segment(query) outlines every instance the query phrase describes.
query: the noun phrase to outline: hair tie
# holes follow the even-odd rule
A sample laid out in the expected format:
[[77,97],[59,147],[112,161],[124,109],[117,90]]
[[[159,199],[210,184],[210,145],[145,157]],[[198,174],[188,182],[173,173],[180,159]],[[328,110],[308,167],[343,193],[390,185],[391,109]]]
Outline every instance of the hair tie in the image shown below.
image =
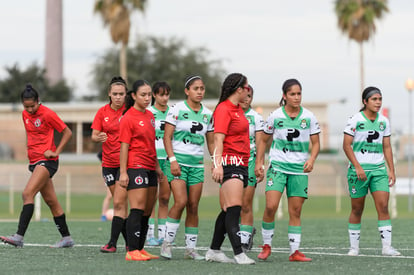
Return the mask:
[[193,76],[188,79],[185,83],[184,87],[187,88],[187,86],[192,80],[199,79],[201,80],[202,78],[200,76],[196,75],[197,76]]

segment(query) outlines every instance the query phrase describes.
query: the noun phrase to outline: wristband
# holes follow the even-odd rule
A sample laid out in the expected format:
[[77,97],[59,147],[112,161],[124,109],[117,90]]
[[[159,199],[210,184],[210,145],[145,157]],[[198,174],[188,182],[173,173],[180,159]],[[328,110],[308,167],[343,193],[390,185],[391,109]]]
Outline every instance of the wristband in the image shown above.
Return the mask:
[[261,167],[264,171],[265,167],[263,164]]
[[168,158],[170,162],[170,163],[176,161],[177,161],[175,156],[170,157]]

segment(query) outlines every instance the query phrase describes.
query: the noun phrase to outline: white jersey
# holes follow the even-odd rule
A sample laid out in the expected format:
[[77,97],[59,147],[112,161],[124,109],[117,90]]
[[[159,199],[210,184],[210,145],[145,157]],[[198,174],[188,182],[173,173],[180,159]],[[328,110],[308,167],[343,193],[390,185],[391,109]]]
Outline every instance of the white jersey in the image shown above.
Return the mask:
[[166,159],[167,155],[165,149],[163,140],[164,134],[165,119],[169,109],[167,106],[167,110],[163,112],[159,110],[153,106],[148,107],[148,109],[153,113],[155,120],[155,127],[156,137],[155,144],[157,156],[158,159]]
[[289,117],[285,111],[284,105],[271,113],[265,124],[264,132],[267,134],[273,134],[273,140],[269,154],[269,159],[273,169],[279,171],[290,174],[308,174],[303,172],[303,166],[308,158],[310,135],[320,134],[320,128],[318,122],[312,112],[302,107],[297,117],[293,119]]
[[[383,138],[386,137],[391,136],[391,132],[389,120],[384,116],[380,114],[377,114],[377,118],[373,121],[369,120],[362,111],[352,116],[349,120],[345,128],[344,133],[353,137],[352,147],[356,158],[359,163],[364,170],[367,171],[385,168],[385,164],[383,150]],[[354,168],[350,163],[350,167],[354,169]]]
[[204,167],[204,145],[206,132],[213,131],[211,122],[212,112],[202,105],[200,110],[196,113],[189,107],[186,101],[182,101],[171,107],[166,117],[165,122],[175,126],[172,142],[174,154],[176,157],[177,161],[180,165],[194,167]]
[[256,133],[264,130],[264,122],[263,117],[251,108],[249,108],[245,113],[246,118],[249,122],[249,128],[250,148],[250,156],[249,161],[253,160],[256,155]]

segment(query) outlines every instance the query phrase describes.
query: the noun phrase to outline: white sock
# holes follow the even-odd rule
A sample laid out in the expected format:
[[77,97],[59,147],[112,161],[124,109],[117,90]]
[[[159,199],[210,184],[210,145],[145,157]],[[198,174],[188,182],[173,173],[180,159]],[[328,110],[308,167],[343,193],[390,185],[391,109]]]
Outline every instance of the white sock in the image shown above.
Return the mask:
[[391,247],[392,235],[392,226],[381,226],[383,227],[378,227],[378,228],[380,235],[382,243],[383,248],[387,247]]
[[301,234],[292,233],[288,233],[288,236],[290,248],[290,255],[291,255],[297,250],[299,250],[301,239]]
[[186,248],[191,249],[195,249],[196,247],[198,236],[197,234],[190,234],[186,233],[185,236],[185,238]]
[[172,223],[167,221],[166,224],[166,233],[165,240],[170,243],[174,242],[176,235],[177,232],[180,225],[179,223]]
[[154,231],[155,225],[153,224],[149,224],[148,226],[147,239],[153,238],[155,237],[154,235]]
[[350,245],[351,249],[359,250],[360,231],[361,230],[352,230],[348,229],[349,235]]
[[241,239],[241,243],[244,244],[248,244],[251,236],[251,233],[250,233],[246,231],[239,231],[239,235]]
[[158,225],[158,238],[161,239],[165,239],[166,231],[166,226],[165,224],[163,225]]
[[263,244],[267,244],[267,245],[271,246],[272,240],[274,233],[274,229],[263,229],[262,227],[262,232]]

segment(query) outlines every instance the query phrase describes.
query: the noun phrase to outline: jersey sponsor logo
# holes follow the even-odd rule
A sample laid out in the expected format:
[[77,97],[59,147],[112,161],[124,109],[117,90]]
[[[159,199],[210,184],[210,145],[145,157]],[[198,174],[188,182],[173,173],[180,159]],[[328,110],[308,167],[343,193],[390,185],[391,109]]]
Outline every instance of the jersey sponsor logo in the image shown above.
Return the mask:
[[281,120],[277,122],[276,125],[280,128],[284,127],[283,126],[283,121]]
[[105,117],[104,120],[106,122],[110,121],[109,120],[109,117]]
[[368,130],[368,134],[367,141],[368,143],[372,143],[374,139],[375,140],[378,139],[380,135],[379,134],[377,131],[373,130],[369,131]]
[[235,113],[235,117],[239,118],[240,117],[238,113],[236,111]]
[[144,122],[143,121],[139,121],[138,124],[139,125],[143,127],[145,126]]
[[26,125],[27,123],[28,125],[29,121],[28,117],[25,121]]
[[140,176],[137,176],[134,181],[135,181],[135,184],[140,185],[144,183],[144,179]]
[[140,231],[136,231],[134,234],[135,236],[139,238],[140,236]]
[[291,129],[287,129],[287,136],[286,134],[287,141],[293,141],[293,139],[299,137],[300,133],[297,129],[295,129],[289,128]]
[[188,119],[189,117],[188,118],[188,113],[185,113],[182,115],[184,119]]
[[34,126],[36,127],[40,127],[42,123],[40,119],[39,118],[34,122]]
[[357,128],[361,130],[365,129],[365,127],[364,123],[361,123],[357,125]]

